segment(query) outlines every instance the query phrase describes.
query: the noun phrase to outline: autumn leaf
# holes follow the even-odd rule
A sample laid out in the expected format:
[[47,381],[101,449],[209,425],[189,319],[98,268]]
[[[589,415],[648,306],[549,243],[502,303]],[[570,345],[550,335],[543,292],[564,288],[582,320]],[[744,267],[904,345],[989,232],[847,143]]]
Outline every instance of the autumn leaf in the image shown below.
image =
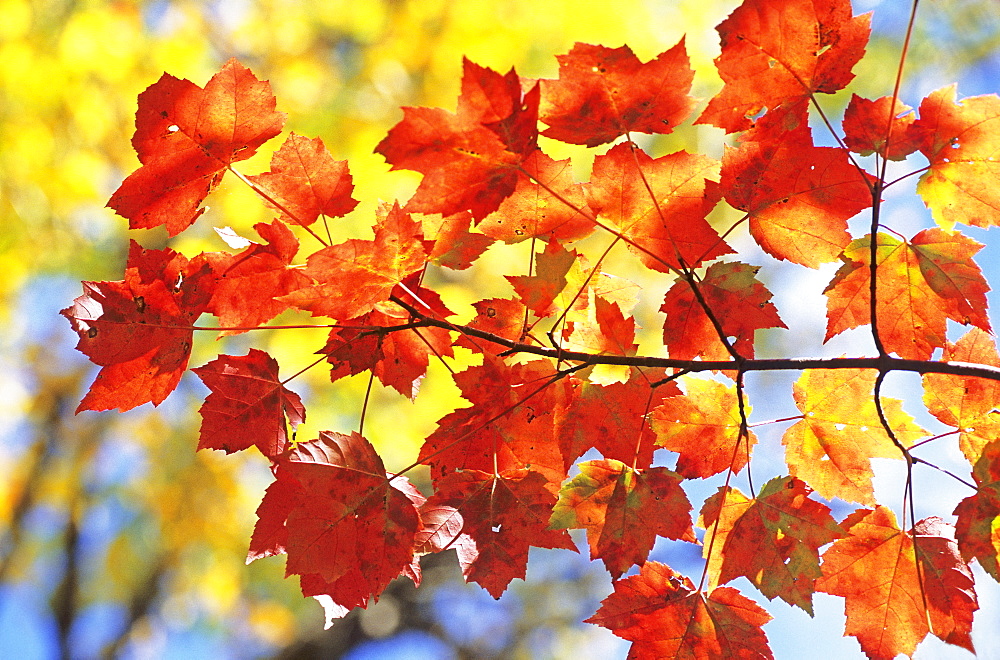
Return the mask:
[[[617,303],[609,302],[599,296],[594,299],[593,318],[583,322],[573,322],[572,330],[564,346],[569,349],[595,354],[630,356],[635,355],[639,346],[634,342],[636,329],[634,317],[624,315]],[[625,365],[619,365],[619,381],[629,378],[630,368]],[[609,370],[610,365],[603,365]]]
[[505,276],[526,307],[539,317],[547,316],[555,311],[551,307],[558,294],[563,291],[567,283],[566,275],[577,258],[577,253],[564,248],[560,242],[553,240],[546,244],[544,251],[534,255],[535,271],[533,275]]
[[508,150],[526,157],[537,150],[539,90],[537,85],[532,85],[526,94],[527,81],[522,81],[513,69],[503,75],[463,58],[463,73],[460,94],[457,103],[457,113],[460,117],[477,122],[493,131],[501,140]]
[[329,152],[320,138],[309,139],[292,132],[279,150],[272,155],[269,172],[247,177],[276,203],[268,202],[280,211],[285,221],[300,225],[311,225],[321,214],[329,218],[344,216],[357,206],[358,201],[351,197],[354,187],[347,161],[336,161]]
[[469,469],[449,474],[436,482],[437,492],[428,499],[426,507],[449,507],[461,515],[462,529],[450,539],[439,538],[448,532],[442,525],[438,527],[439,537],[434,543],[441,548],[453,547],[457,550],[459,562],[466,580],[479,583],[495,598],[499,598],[513,579],[525,577],[529,546],[576,550],[566,530],[548,530],[549,517],[556,498],[548,488],[546,478],[539,473],[523,469],[507,470],[496,474]]
[[870,184],[874,179],[851,163],[848,152],[842,148],[814,146],[807,118],[807,105],[802,102],[770,111],[741,136],[738,147],[725,149],[722,162],[721,184],[727,203],[748,213],[751,234],[764,251],[777,258],[814,268],[837,259],[850,240],[847,225],[849,219],[873,204]]
[[[971,573],[960,557],[948,526],[937,518],[919,522],[912,534],[901,531],[891,510],[879,505],[875,510],[861,509],[850,515],[841,525],[849,534],[836,542],[823,554],[822,577],[816,581],[816,590],[844,597],[847,620],[846,633],[857,638],[868,657],[892,659],[901,653],[911,657],[917,645],[931,632],[946,642],[973,650],[969,636],[973,611],[978,608]],[[918,596],[925,593],[926,600]]]
[[702,543],[702,555],[706,560],[707,589],[711,590],[719,586],[722,569],[728,558],[723,552],[728,536],[735,524],[754,502],[738,489],[732,487],[722,486],[712,495],[705,499],[697,520],[696,525],[706,531]]
[[[851,150],[864,156],[875,153],[890,160],[902,160],[918,148],[909,128],[914,122],[916,118],[911,109],[897,99],[894,106],[891,97],[882,97],[873,101],[854,94],[845,111],[843,122],[844,142]],[[888,141],[885,135],[888,130]]]
[[560,427],[560,445],[568,470],[573,461],[591,448],[596,448],[607,459],[613,459],[639,469],[649,468],[652,464],[656,435],[647,421],[648,413],[666,397],[682,394],[675,382],[671,381],[654,388],[650,386],[665,377],[665,369],[633,369],[628,381],[603,385],[587,381],[572,381],[577,386]]
[[[331,380],[335,381],[343,377],[369,370],[385,385],[391,387],[410,399],[416,396],[420,381],[426,373],[431,358],[453,357],[451,335],[448,330],[438,327],[413,328],[406,331],[388,332],[388,328],[404,325],[411,321],[409,313],[394,302],[379,304],[370,312],[331,329],[327,343],[318,353],[326,355],[331,367]],[[427,305],[438,320],[453,316],[436,292],[418,287],[415,276],[410,278],[408,290],[419,297],[421,305]],[[395,290],[395,296],[412,305],[417,304],[410,294],[402,290]]]
[[[310,278],[299,269],[290,267],[300,245],[294,235],[281,221],[276,220],[270,224],[259,222],[254,228],[267,243],[261,244],[248,241],[249,245],[239,254],[219,253],[207,253],[203,256],[208,260],[217,279],[214,291],[207,310],[218,317],[220,326],[236,328],[253,328],[264,324],[288,308],[288,303],[276,299],[312,283]],[[224,330],[221,334],[238,334],[246,330]],[[253,290],[256,295],[248,296],[247,290]]]
[[[975,465],[984,445],[1000,436],[1000,414],[994,411],[1000,406],[1000,382],[981,378],[952,376],[943,374],[925,374],[923,378],[924,392],[924,402],[930,413],[943,423],[959,431],[959,447],[971,464]],[[941,358],[944,362],[959,362],[1000,367],[1000,359],[992,336],[977,328],[972,328],[954,344],[947,343]]]
[[503,200],[514,192],[518,179],[518,165],[537,147],[537,118],[539,94],[537,87],[522,95],[518,75],[512,70],[505,76],[465,60],[462,90],[456,115],[440,108],[403,108],[404,117],[374,149],[385,157],[394,169],[410,169],[425,174],[416,192],[406,204],[407,211],[448,215],[468,210],[477,221],[494,211]]
[[315,281],[315,285],[302,288],[281,297],[281,301],[309,312],[314,316],[325,316],[342,321],[360,316],[372,310],[377,304],[388,300],[395,286],[424,267],[430,246],[423,238],[420,226],[396,204],[389,211],[379,214],[374,230],[375,240],[350,239],[342,243],[326,247],[314,253],[308,258],[304,273]]
[[690,519],[691,505],[680,484],[682,477],[661,466],[637,471],[616,460],[595,460],[579,463],[580,474],[562,486],[548,526],[552,529],[586,529],[592,559],[601,558],[613,578],[617,579],[633,565],[644,564],[657,536],[696,542]]
[[977,559],[984,570],[1000,582],[1000,440],[995,439],[984,446],[974,466],[973,475],[977,488],[977,492],[961,501],[953,513],[957,516],[956,531],[958,543],[963,558],[967,561]]
[[629,312],[636,306],[641,289],[638,285],[622,277],[601,271],[601,263],[591,266],[584,254],[578,254],[566,274],[567,285],[555,299],[555,305],[565,312],[566,321],[574,324],[578,322],[593,325],[596,321],[596,302],[599,297],[609,303],[616,304],[623,314]]
[[918,522],[913,529],[915,552],[920,563],[928,602],[933,634],[947,643],[961,647],[975,653],[971,635],[974,613],[979,607],[972,573],[967,563],[963,561],[956,543],[954,526],[937,517],[931,517]]
[[[990,289],[973,257],[984,246],[961,234],[933,228],[921,231],[907,241],[882,233],[878,233],[878,259],[877,289],[879,334],[887,352],[895,352],[902,358],[929,360],[934,349],[946,346],[947,319],[990,331],[985,293]],[[848,329],[870,323],[870,235],[854,241],[844,250],[842,265],[824,292],[828,298],[828,319],[826,340]]]
[[393,578],[412,571],[415,536],[421,526],[419,510],[425,499],[403,476],[387,478],[381,459],[368,441],[356,433],[349,435],[322,431],[316,440],[298,444],[278,462],[275,482],[269,487],[257,512],[258,520],[251,542],[247,561],[282,553],[287,555],[286,575],[300,574],[305,595],[326,595],[344,612],[358,606],[366,607],[371,599],[376,599]]
[[[832,517],[828,506],[809,497],[813,490],[796,477],[775,477],[763,486],[755,499],[747,500],[739,491],[730,491],[726,496],[746,503],[719,522],[725,529],[715,533],[714,526],[720,515],[719,506],[724,489],[705,502],[700,523],[717,535],[713,551],[722,557],[715,567],[718,574],[718,582],[723,584],[743,575],[770,600],[777,596],[813,615],[812,600],[814,582],[821,574],[819,566],[819,548],[845,535],[843,531]],[[709,537],[704,546],[708,552]]]
[[714,124],[730,133],[750,128],[753,117],[765,108],[772,110],[781,105],[808,97],[815,92],[833,93],[843,88],[855,77],[851,70],[864,54],[870,31],[870,14],[853,17],[849,0],[745,0],[730,16],[716,27],[721,39],[721,55],[714,60],[725,86],[710,101],[696,123]]
[[273,459],[284,451],[288,440],[286,422],[294,429],[305,420],[305,409],[298,394],[286,388],[278,378],[278,362],[265,352],[251,348],[246,356],[221,355],[205,365],[192,369],[209,389],[210,393],[199,411],[202,419],[198,449],[221,449],[231,453],[256,445],[263,455]]
[[996,158],[1000,128],[1000,98],[995,94],[966,98],[956,104],[956,86],[952,85],[931,93],[920,105],[918,118],[908,130],[908,135],[918,143],[920,151],[930,160],[930,167],[920,178],[917,189],[938,224],[950,230],[956,222],[981,227],[1000,225],[1000,162]]
[[108,206],[129,220],[130,229],[148,228],[165,225],[170,236],[178,235],[203,213],[202,201],[220,182],[226,168],[233,163],[250,158],[262,144],[279,134],[286,116],[275,110],[276,102],[268,83],[257,79],[251,71],[231,58],[203,89],[188,81],[165,74],[139,96],[136,129],[132,142],[142,166],[127,177],[108,202]]
[[[801,479],[826,499],[839,498],[848,501],[874,505],[871,458],[902,458],[902,454],[886,433],[880,421],[873,398],[876,373],[862,370],[839,369],[835,370],[806,370],[794,385],[794,400],[803,417],[785,432],[781,440],[786,448],[786,461],[792,475]],[[905,447],[927,434],[902,408],[900,400],[883,397],[882,404],[886,417],[896,437]]]
[[[718,262],[709,266],[697,286],[705,302],[721,325],[723,331],[739,355],[749,358],[754,356],[755,330],[767,328],[786,328],[771,300],[771,294],[755,276],[760,268],[737,262]],[[663,333],[664,343],[672,358],[687,359],[725,360],[731,357],[720,339],[716,328],[697,299],[688,280],[678,278],[668,291],[659,310],[666,314]]]
[[546,237],[566,242],[582,239],[591,233],[596,226],[590,216],[583,185],[574,179],[571,161],[567,159],[556,161],[537,149],[523,160],[514,192],[502,201],[497,209],[482,220],[476,228],[486,235],[509,244],[532,238]]
[[559,79],[542,81],[543,108],[540,119],[550,127],[542,132],[544,136],[565,142],[593,147],[613,140],[630,132],[664,134],[672,132],[691,112],[695,101],[689,94],[694,75],[683,40],[650,62],[642,63],[626,45],[615,49],[577,42],[568,54],[556,56],[559,63]]
[[433,241],[433,246],[427,259],[436,264],[456,270],[466,270],[493,244],[494,239],[482,233],[469,231],[472,220],[472,214],[466,211],[447,216],[437,214],[420,216],[421,230],[426,239]]
[[[741,420],[735,388],[712,380],[685,377],[683,381],[685,395],[668,397],[651,412],[650,424],[657,435],[657,445],[679,453],[676,471],[687,478],[705,478],[728,469],[738,472],[747,464],[749,453],[757,441],[753,432],[748,432],[745,442],[739,435]],[[751,407],[746,405],[746,415],[750,414]]]
[[695,590],[690,580],[658,562],[646,562],[638,574],[614,581],[614,592],[603,601],[599,610],[586,621],[610,629],[615,635],[633,642],[628,658],[638,660],[657,660],[663,658],[701,658],[719,660],[734,658],[773,659],[762,626],[772,619],[764,610],[732,588],[720,587],[707,594]]
[[715,181],[718,176],[718,162],[711,158],[682,151],[653,159],[633,144],[620,143],[606,153],[595,158],[591,181],[586,188],[590,207],[619,231],[647,267],[664,273],[682,266],[694,267],[702,263],[733,251],[705,219],[721,197]]
[[[520,300],[491,298],[472,303],[477,314],[466,324],[469,328],[490,333],[500,338],[520,342],[524,328],[524,321],[527,311],[525,306]],[[506,350],[506,346],[466,335],[461,335],[455,344],[477,352],[488,352],[495,355]]]
[[558,442],[558,426],[563,410],[569,403],[572,389],[566,379],[558,380],[551,364],[542,360],[508,366],[500,359],[485,353],[483,365],[471,367],[454,375],[454,380],[473,407],[458,409],[438,420],[438,427],[426,440],[417,459],[429,465],[435,483],[455,471],[478,470],[492,474],[496,470],[530,469],[546,478],[553,493],[557,493],[566,473]]
[[109,282],[83,282],[84,294],[75,299],[73,305],[61,311],[79,337],[76,348],[102,369],[76,410],[106,410],[117,408],[123,412],[148,402],[158,405],[174,390],[187,366],[193,337],[192,325],[209,304],[215,281],[208,263],[202,258],[191,260],[168,248],[161,250],[145,250],[132,240],[124,280]]

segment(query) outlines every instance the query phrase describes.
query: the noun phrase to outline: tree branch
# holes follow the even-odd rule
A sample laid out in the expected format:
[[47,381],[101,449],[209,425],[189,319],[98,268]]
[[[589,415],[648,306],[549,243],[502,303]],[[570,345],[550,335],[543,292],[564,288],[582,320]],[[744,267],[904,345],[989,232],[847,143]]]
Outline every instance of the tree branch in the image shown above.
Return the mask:
[[527,353],[549,358],[591,364],[623,365],[641,367],[682,369],[689,372],[720,371],[800,371],[810,369],[871,369],[883,371],[898,371],[925,374],[931,373],[982,378],[1000,382],[1000,368],[981,364],[950,361],[926,361],[898,358],[886,355],[879,357],[797,358],[776,358],[702,361],[646,356],[630,356],[595,354],[521,343],[470,326],[454,324],[424,316],[416,308],[394,296],[392,300],[407,310],[417,321],[403,326],[385,328],[388,332],[420,326],[432,326],[453,330],[506,347],[509,353]]

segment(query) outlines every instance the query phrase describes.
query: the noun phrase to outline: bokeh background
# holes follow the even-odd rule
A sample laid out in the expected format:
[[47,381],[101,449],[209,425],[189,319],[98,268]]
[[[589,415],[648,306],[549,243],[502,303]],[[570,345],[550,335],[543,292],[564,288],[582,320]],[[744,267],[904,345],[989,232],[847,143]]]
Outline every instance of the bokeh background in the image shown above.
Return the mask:
[[[708,98],[719,87],[710,60],[719,53],[714,28],[738,4],[733,0],[222,0],[213,3],[184,0],[0,0],[0,658],[69,658],[600,658],[625,657],[628,645],[602,629],[581,623],[611,590],[608,575],[583,555],[545,550],[533,554],[526,583],[517,582],[498,602],[476,586],[463,585],[453,555],[430,558],[421,590],[399,581],[370,611],[353,613],[324,633],[320,606],[300,595],[296,580],[284,580],[281,557],[243,565],[256,506],[271,477],[261,457],[195,451],[202,384],[189,375],[166,403],[129,412],[72,414],[96,370],[73,349],[75,338],[57,312],[80,293],[79,280],[120,280],[127,247],[126,223],[103,205],[137,163],[130,144],[137,95],[165,71],[201,85],[234,55],[272,85],[290,131],[323,139],[336,158],[348,158],[361,205],[332,229],[341,238],[367,232],[379,200],[407,199],[419,177],[393,171],[372,150],[409,104],[455,108],[463,55],[482,65],[531,77],[556,77],[556,59],[577,41],[616,46],[627,43],[645,62],[685,36],[696,73],[695,94]],[[931,90],[958,80],[960,96],[998,92],[1000,81],[1000,20],[994,0],[924,0],[915,35],[902,99],[912,105]],[[364,428],[392,469],[408,464],[437,419],[460,402],[453,388],[432,373],[415,403],[378,391]],[[844,638],[841,602],[825,599],[814,620],[781,604],[762,603],[777,617],[766,629],[778,658],[857,657],[857,643]],[[822,331],[823,302],[803,304],[820,290],[832,271],[810,279],[761,257],[780,312],[792,307],[821,315],[801,332],[762,337],[765,353],[819,354]],[[890,93],[909,2],[857,0],[855,12],[875,10],[873,39],[852,91],[872,98]],[[247,188],[231,177],[208,201],[212,208],[194,228],[168,244],[185,253],[225,249],[210,227],[227,225],[245,233],[269,214]],[[356,428],[367,379],[361,376],[331,386],[321,367],[292,382],[310,410],[306,433]],[[227,338],[199,337],[191,364],[203,364],[220,352],[244,354],[251,341],[275,355],[288,375],[309,363],[322,338],[304,331]],[[1000,601],[986,588],[976,634],[981,657],[999,657]],[[486,297],[497,285],[487,267],[440,285],[458,302]],[[721,131],[688,127],[653,147],[721,152]],[[691,576],[700,574],[699,549],[663,543],[653,555]],[[894,217],[908,228],[929,223],[921,206],[901,204]],[[554,157],[576,156],[577,172],[585,178],[592,155],[548,143]],[[131,233],[148,248],[168,243],[162,230]],[[239,168],[247,174],[267,170],[267,148]],[[968,653],[924,645],[923,658],[968,657]],[[979,256],[989,276],[1000,282],[997,250]],[[849,96],[841,94],[824,102],[832,116],[842,112]],[[787,399],[787,383],[760,382],[761,387],[780,387]],[[781,416],[763,404],[760,419]],[[898,489],[898,474],[879,483]],[[838,351],[866,351],[842,342]]]

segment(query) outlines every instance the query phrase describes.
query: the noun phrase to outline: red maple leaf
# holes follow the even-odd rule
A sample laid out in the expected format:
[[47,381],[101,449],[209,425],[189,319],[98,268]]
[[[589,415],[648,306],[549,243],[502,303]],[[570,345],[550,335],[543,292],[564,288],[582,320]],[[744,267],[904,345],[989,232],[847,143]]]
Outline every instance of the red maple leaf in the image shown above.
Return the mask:
[[696,542],[690,519],[691,505],[680,484],[682,477],[661,466],[637,471],[616,460],[595,460],[579,463],[580,474],[563,485],[550,520],[550,529],[586,529],[592,559],[601,558],[614,580],[636,564],[644,564],[657,536]]
[[463,523],[459,530],[457,523],[449,528],[439,524],[434,545],[439,549],[455,548],[466,580],[479,583],[495,598],[499,598],[512,579],[525,577],[529,546],[577,550],[566,531],[548,529],[548,523],[556,498],[549,489],[547,479],[539,473],[523,469],[508,470],[495,474],[472,469],[450,474],[436,483],[437,492],[429,498],[425,507],[438,509],[447,516],[449,509],[458,512]]
[[658,660],[664,658],[693,658],[719,660],[738,658],[771,659],[772,655],[762,628],[771,618],[764,610],[731,587],[716,588],[708,595],[696,590],[689,579],[676,573],[666,565],[656,562],[645,562],[638,574],[614,581],[614,592],[603,601],[599,610],[586,621],[607,628],[620,637],[633,642],[628,656],[630,660]]
[[721,182],[727,203],[748,213],[752,236],[769,255],[811,267],[836,260],[851,239],[846,225],[850,218],[872,205],[872,193],[868,183],[875,180],[850,162],[847,149],[814,146],[807,118],[807,104],[801,102],[791,106],[772,110],[743,135],[737,148],[726,147],[722,161]]
[[424,173],[424,178],[406,207],[408,211],[449,215],[467,210],[478,220],[495,211],[503,199],[512,194],[517,184],[519,163],[535,149],[537,142],[538,87],[522,95],[520,80],[513,69],[505,76],[464,59],[464,74],[457,115],[439,108],[404,108],[404,117],[377,146],[375,152],[383,155],[394,169],[407,169]]
[[499,207],[480,222],[477,228],[484,234],[507,243],[515,243],[531,238],[546,237],[566,242],[582,239],[591,233],[596,226],[590,216],[583,184],[578,183],[574,178],[570,159],[555,161],[540,150],[536,150],[523,160],[514,192],[500,203]]
[[845,112],[843,122],[844,142],[851,150],[864,156],[874,153],[891,160],[902,160],[908,155],[917,150],[918,146],[908,128],[913,124],[916,118],[911,109],[897,99],[893,107],[891,97],[882,97],[873,101],[854,94]]
[[870,31],[870,14],[853,17],[849,0],[745,0],[729,17],[717,26],[721,39],[721,53],[715,62],[724,85],[695,123],[713,124],[730,132],[744,130],[752,125],[752,117],[765,107],[772,110],[783,104],[808,97],[814,92],[833,93],[845,87],[854,77],[851,70],[864,54]]
[[[755,331],[764,328],[786,328],[771,300],[771,294],[755,276],[759,268],[740,263],[719,263],[711,264],[697,286],[704,300],[715,316],[727,338],[735,339],[731,344],[740,355],[750,358],[754,356]],[[699,357],[708,360],[725,360],[731,356],[719,338],[719,333],[699,302],[688,281],[679,278],[668,291],[659,310],[666,314],[663,337],[671,357],[679,359],[692,359]]]
[[164,74],[159,81],[140,94],[133,145],[142,166],[124,180],[107,205],[128,220],[130,228],[148,228],[165,225],[170,236],[178,234],[194,222],[205,209],[200,204],[222,179],[225,169],[235,162],[250,158],[263,143],[279,134],[286,115],[275,110],[276,101],[267,82],[258,80],[251,71],[231,58],[203,89],[187,80]]
[[[288,308],[288,303],[276,299],[312,283],[310,278],[299,269],[290,267],[299,246],[298,241],[286,225],[276,219],[272,224],[259,223],[254,227],[267,244],[250,243],[243,251],[234,255],[227,253],[207,253],[203,256],[209,261],[217,278],[215,289],[207,310],[217,316],[222,327],[251,328],[264,324]],[[245,330],[224,330],[221,334],[237,334]],[[255,291],[253,296],[246,295],[249,290]]]
[[215,280],[208,263],[202,257],[191,261],[171,249],[145,250],[132,240],[124,280],[109,282],[83,282],[84,295],[75,299],[73,305],[61,311],[79,337],[77,348],[102,369],[76,411],[117,409],[125,411],[148,402],[158,405],[176,388],[190,356],[194,322],[208,306]]
[[273,459],[284,452],[288,440],[286,422],[294,429],[305,420],[305,409],[298,394],[286,388],[278,378],[278,362],[264,351],[252,348],[246,356],[221,355],[205,365],[192,369],[211,391],[200,410],[202,421],[198,449],[221,449],[231,453],[256,445],[263,455]]
[[557,380],[553,366],[543,360],[508,366],[500,359],[485,353],[483,365],[471,367],[453,376],[464,397],[473,403],[472,407],[459,409],[439,419],[437,429],[426,440],[417,459],[429,465],[435,482],[458,470],[504,471],[526,468],[544,475],[553,493],[557,491],[566,473],[558,442],[558,423],[571,395],[571,387],[567,379]]
[[645,469],[651,466],[657,436],[647,421],[648,413],[668,397],[682,394],[675,382],[671,381],[654,388],[650,386],[665,377],[665,369],[633,369],[628,381],[603,385],[585,381],[574,381],[576,389],[560,427],[560,445],[568,470],[573,461],[591,448],[596,448],[605,458],[619,461],[638,469]]
[[322,249],[309,256],[304,272],[315,281],[315,285],[302,288],[281,297],[282,302],[311,312],[313,316],[325,316],[342,321],[360,316],[372,310],[380,302],[387,301],[396,285],[424,267],[431,245],[423,237],[420,226],[396,204],[389,210],[380,212],[374,230],[375,240],[352,239]]
[[271,198],[270,205],[280,210],[283,219],[294,224],[311,225],[321,214],[327,217],[340,217],[352,211],[359,202],[351,197],[354,188],[347,161],[335,161],[320,138],[308,139],[293,132],[271,157],[270,171],[258,175],[247,177]]
[[961,501],[953,512],[957,516],[956,531],[958,545],[965,560],[970,561],[974,558],[978,560],[983,569],[995,579],[1000,581],[1000,440],[993,440],[984,446],[979,457],[974,466],[973,475],[977,488],[977,492]]
[[333,601],[333,610],[345,612],[354,607],[366,607],[371,598],[376,599],[392,579],[401,574],[418,575],[418,569],[413,568],[415,536],[421,527],[419,509],[425,500],[404,476],[388,477],[379,456],[368,441],[356,433],[349,435],[322,431],[316,440],[298,444],[277,462],[276,480],[268,489],[257,511],[258,519],[251,542],[247,561],[282,553],[287,555],[286,575],[300,574],[305,595],[326,595]]
[[615,49],[578,42],[568,54],[557,56],[559,63],[559,80],[542,80],[543,106],[540,119],[550,127],[541,134],[560,141],[592,147],[609,142],[630,132],[666,134],[672,132],[691,112],[695,101],[689,94],[694,75],[683,40],[650,62],[642,63],[626,45]]
[[[453,353],[450,332],[437,326],[390,332],[386,329],[407,324],[410,320],[409,313],[396,303],[379,303],[374,310],[332,329],[326,345],[318,352],[327,355],[327,360],[331,365],[331,380],[335,381],[343,377],[369,370],[385,385],[392,387],[408,398],[416,396],[420,380],[426,373],[431,357],[451,357]],[[438,293],[419,287],[416,282],[417,276],[412,276],[409,281],[410,286],[407,290],[419,297],[419,303],[399,286],[394,292],[400,299],[425,311],[430,310],[437,319],[446,319],[454,314],[443,304]]]
[[586,186],[591,208],[618,230],[647,267],[664,273],[684,265],[691,267],[733,251],[704,218],[720,200],[720,192],[715,181],[718,175],[718,162],[706,156],[689,154],[683,151],[653,159],[633,144],[623,142],[595,159],[591,182]]

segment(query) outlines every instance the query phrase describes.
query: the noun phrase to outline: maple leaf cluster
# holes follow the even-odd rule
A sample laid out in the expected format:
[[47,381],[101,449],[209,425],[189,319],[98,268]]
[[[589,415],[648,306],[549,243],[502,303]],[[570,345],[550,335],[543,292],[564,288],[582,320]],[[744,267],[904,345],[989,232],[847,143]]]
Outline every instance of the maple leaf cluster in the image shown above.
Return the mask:
[[[389,473],[373,445],[359,433],[323,431],[312,441],[294,439],[307,410],[266,351],[221,356],[193,370],[207,387],[198,449],[260,450],[275,474],[258,510],[247,561],[283,553],[304,594],[322,601],[329,621],[373,601],[399,575],[420,583],[420,555],[454,549],[465,577],[498,597],[525,572],[529,547],[577,549],[567,530],[586,530],[587,545],[614,578],[614,591],[590,620],[633,642],[630,657],[772,657],[762,627],[771,616],[727,583],[744,576],[767,599],[779,598],[810,613],[816,591],[844,597],[848,629],[871,659],[910,654],[928,634],[969,649],[976,602],[970,560],[1000,580],[1000,442],[997,438],[1000,366],[986,309],[988,285],[973,258],[982,246],[953,227],[1000,225],[999,99],[994,95],[956,101],[954,87],[932,92],[914,113],[895,97],[850,99],[837,146],[815,146],[809,122],[818,94],[843,90],[866,49],[870,16],[854,16],[847,0],[747,0],[717,27],[723,46],[716,64],[724,85],[694,120],[736,135],[719,159],[682,150],[654,157],[634,141],[635,134],[666,134],[690,119],[699,102],[689,94],[694,76],[683,41],[644,63],[630,49],[578,44],[559,58],[558,79],[530,80],[465,62],[457,110],[410,107],[375,149],[393,167],[424,175],[411,199],[379,207],[371,239],[328,240],[312,226],[354,211],[352,174],[319,140],[290,133],[262,174],[245,176],[233,168],[281,133],[285,120],[267,83],[232,59],[204,87],[166,74],[140,95],[133,142],[140,164],[108,201],[133,229],[163,226],[172,238],[202,216],[205,199],[228,173],[248,183],[277,217],[255,226],[260,243],[223,231],[234,250],[185,256],[171,249],[149,250],[132,241],[123,281],[84,283],[84,294],[63,312],[80,338],[78,348],[102,369],[77,410],[125,410],[166,399],[187,368],[195,329],[234,334],[263,327],[288,310],[325,320],[328,337],[314,346],[334,380],[364,372],[411,399],[432,362],[472,356],[452,377],[469,405],[442,416],[413,463],[429,467],[431,486],[421,494],[403,472]],[[756,266],[733,259],[727,237],[741,225],[768,255],[808,268],[841,263],[827,288],[827,339],[853,328],[869,327],[878,357],[803,361],[755,359],[755,332],[786,327]],[[969,465],[975,493],[957,504],[955,524],[939,518],[903,521],[873,497],[872,458],[927,463],[914,453],[929,434],[880,389],[892,370],[922,373],[927,411],[951,429]],[[802,369],[791,396],[800,413],[782,436],[788,470],[747,495],[729,484],[753,459],[746,372],[771,369]],[[427,282],[434,269],[467,270],[491,246],[532,241],[530,268],[505,274],[514,295],[482,300],[454,312]],[[601,269],[605,254],[620,243],[664,281],[662,353],[640,356],[634,316],[638,287]],[[924,156],[918,191],[940,226],[906,237],[880,224],[885,161]],[[648,558],[658,537],[702,545],[706,563],[700,584]],[[595,157],[589,181],[575,181],[570,160],[554,160],[541,148],[539,137],[589,147],[614,144]],[[704,502],[696,519],[684,483],[724,474],[727,483]],[[723,203],[744,215],[726,230],[708,215]],[[868,209],[873,218],[868,235],[852,236],[847,221]],[[606,238],[607,249],[595,262],[581,245],[592,234]],[[837,521],[828,502],[835,498],[865,506]],[[972,328],[954,344],[946,337],[948,320]],[[323,247],[300,257],[300,240],[316,240]],[[216,317],[217,326],[195,326],[203,312]]]

